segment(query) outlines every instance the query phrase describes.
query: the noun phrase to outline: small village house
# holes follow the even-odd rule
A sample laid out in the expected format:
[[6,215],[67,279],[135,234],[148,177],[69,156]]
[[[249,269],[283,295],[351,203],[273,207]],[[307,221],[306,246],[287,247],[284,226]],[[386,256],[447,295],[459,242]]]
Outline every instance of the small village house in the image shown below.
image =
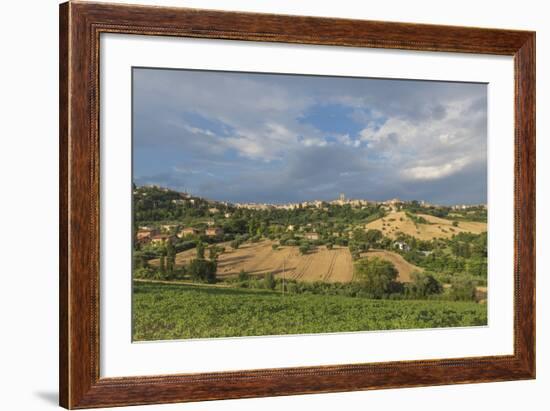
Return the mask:
[[307,232],[309,233],[305,233],[304,237],[309,240],[314,240],[312,241],[319,240],[320,237],[318,233],[314,232]]
[[394,243],[394,247],[402,251],[408,252],[409,250],[410,252],[410,246],[406,243],[402,241],[397,241]]
[[222,229],[218,227],[210,227],[205,230],[205,234],[209,237],[218,237],[222,235],[223,235],[223,229]]
[[177,228],[177,225],[173,224],[163,224],[165,225],[161,225],[162,232],[163,231],[167,233],[170,233],[175,229]]
[[187,227],[185,228],[184,228],[178,233],[178,237],[182,238],[188,236],[198,235],[200,232],[199,230],[192,227]]
[[174,238],[173,236],[166,234],[160,234],[153,236],[151,239],[151,243],[154,244],[164,244],[168,242],[168,241],[173,242]]

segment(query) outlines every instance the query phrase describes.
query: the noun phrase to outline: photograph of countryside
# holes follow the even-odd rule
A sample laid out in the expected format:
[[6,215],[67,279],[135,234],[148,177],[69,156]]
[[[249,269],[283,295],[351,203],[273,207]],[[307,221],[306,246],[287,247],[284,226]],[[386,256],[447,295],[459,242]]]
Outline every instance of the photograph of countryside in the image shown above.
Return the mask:
[[133,341],[351,332],[477,326],[487,326],[487,84],[469,83],[142,68],[133,68],[133,234]]

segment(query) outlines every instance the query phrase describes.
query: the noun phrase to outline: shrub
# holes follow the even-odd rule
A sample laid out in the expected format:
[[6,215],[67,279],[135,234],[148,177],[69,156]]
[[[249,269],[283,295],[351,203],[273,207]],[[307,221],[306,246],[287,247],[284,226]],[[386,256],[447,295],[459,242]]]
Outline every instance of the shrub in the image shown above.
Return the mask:
[[301,254],[306,254],[311,250],[311,246],[310,243],[306,242],[305,242],[300,245],[299,250]]
[[141,279],[148,279],[153,278],[154,274],[154,270],[150,268],[146,267],[140,267],[135,269],[134,268],[133,274],[134,278]]

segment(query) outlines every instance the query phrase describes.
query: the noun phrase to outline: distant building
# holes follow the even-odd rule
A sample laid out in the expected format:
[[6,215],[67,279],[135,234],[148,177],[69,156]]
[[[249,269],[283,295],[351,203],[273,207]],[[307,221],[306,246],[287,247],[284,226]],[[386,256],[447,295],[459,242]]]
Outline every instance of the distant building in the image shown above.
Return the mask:
[[145,230],[142,230],[142,229],[137,231],[136,238],[138,242],[138,243],[145,244],[150,242],[152,237],[156,234],[156,230],[149,229]]
[[210,237],[218,237],[224,234],[223,229],[222,229],[218,227],[210,227],[205,230],[205,234]]
[[138,240],[149,239],[154,235],[152,231],[150,230],[139,230],[137,233],[137,238]]
[[169,233],[176,228],[177,228],[177,225],[173,224],[164,224],[166,225],[161,225],[161,229],[164,231]]
[[309,240],[319,240],[320,237],[318,233],[314,232],[309,232],[304,234],[304,237]]
[[210,208],[209,207],[208,211],[213,214],[216,214],[220,212],[221,211],[217,208],[214,207]]
[[174,237],[170,235],[166,234],[160,234],[153,236],[151,239],[151,243],[156,244],[163,244],[168,242],[168,241],[172,242],[174,241]]
[[179,232],[178,237],[182,238],[186,236],[197,235],[201,232],[197,229],[190,227],[188,227],[183,229]]
[[224,214],[225,219],[226,218],[230,218],[231,217],[231,213],[227,212]]
[[410,246],[406,243],[401,241],[397,241],[394,243],[394,247],[399,249],[399,250],[407,252],[410,251]]
[[288,225],[287,227],[287,231],[293,231],[295,230],[295,226],[291,224],[292,225]]

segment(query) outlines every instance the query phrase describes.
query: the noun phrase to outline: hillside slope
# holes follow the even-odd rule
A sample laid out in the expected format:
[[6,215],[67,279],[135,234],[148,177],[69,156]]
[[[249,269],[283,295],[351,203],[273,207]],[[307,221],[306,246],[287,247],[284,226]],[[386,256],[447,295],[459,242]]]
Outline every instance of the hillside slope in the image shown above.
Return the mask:
[[440,218],[425,214],[417,214],[416,217],[423,217],[429,224],[416,223],[402,210],[397,212],[391,212],[383,218],[371,222],[366,225],[366,229],[377,229],[383,232],[384,235],[392,238],[396,238],[399,232],[416,237],[421,240],[430,240],[436,238],[449,238],[461,232],[468,232],[478,234],[487,231],[487,224],[482,222],[467,222],[459,221],[457,227],[453,226],[453,221],[448,219]]

